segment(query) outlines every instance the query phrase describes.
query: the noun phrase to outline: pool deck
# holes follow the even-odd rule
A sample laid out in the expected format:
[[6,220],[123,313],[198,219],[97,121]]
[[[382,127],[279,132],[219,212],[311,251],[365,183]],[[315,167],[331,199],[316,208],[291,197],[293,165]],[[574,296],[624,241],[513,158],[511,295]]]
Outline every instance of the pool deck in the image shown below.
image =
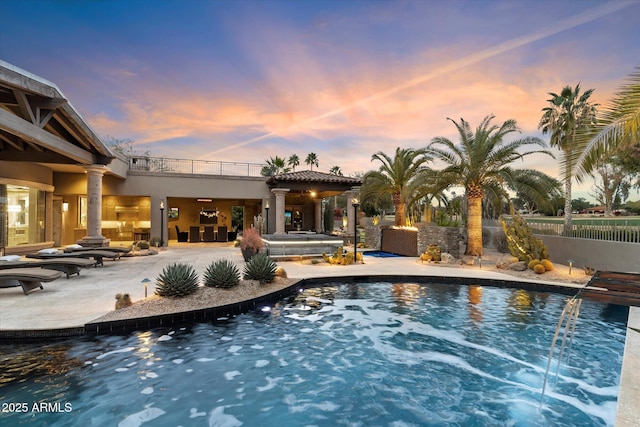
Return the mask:
[[[200,275],[213,260],[226,259],[236,262],[241,272],[244,264],[240,250],[230,244],[181,243],[171,242],[170,247],[156,255],[124,258],[116,261],[105,261],[104,266],[82,270],[79,276],[73,276],[69,279],[62,278],[43,285],[45,289],[32,291],[29,295],[24,295],[21,287],[5,288],[0,289],[0,343],[7,342],[6,337],[20,331],[83,329],[84,325],[114,310],[116,293],[128,293],[134,302],[144,298],[145,288],[142,279],[149,278],[148,294],[153,295],[155,280],[164,267],[170,263],[181,262],[191,264]],[[366,257],[364,265],[334,266],[323,264],[311,265],[293,261],[279,261],[279,265],[285,269],[289,277],[297,279],[330,277],[391,275],[461,277],[530,282],[530,278],[522,278],[486,269],[489,260],[485,261],[485,268],[421,264],[416,258],[384,258]],[[640,408],[637,404],[640,400],[640,307],[631,307],[626,338],[616,422],[616,426],[640,426]],[[569,284],[537,280],[532,282],[554,285],[573,286]]]

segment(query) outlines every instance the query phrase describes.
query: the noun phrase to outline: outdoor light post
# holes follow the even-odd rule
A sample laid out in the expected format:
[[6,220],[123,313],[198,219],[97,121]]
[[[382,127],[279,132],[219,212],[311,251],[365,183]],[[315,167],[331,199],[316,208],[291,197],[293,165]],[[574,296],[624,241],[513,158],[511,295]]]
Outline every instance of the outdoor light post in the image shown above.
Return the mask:
[[165,209],[164,203],[162,200],[160,203],[161,218],[160,216],[161,227],[160,246],[163,247],[163,238],[164,232],[163,234],[164,224],[164,207]]
[[265,232],[265,234],[270,234],[268,233],[269,221],[269,210],[270,206],[269,203],[269,199],[266,199],[265,202],[266,221]]
[[357,261],[357,246],[358,242],[357,229],[357,215],[359,204],[359,202],[357,198],[353,198],[352,201],[352,205],[354,208],[354,263],[358,262]]
[[147,286],[149,282],[150,284],[150,279],[146,278],[145,277],[142,281],[143,285],[144,283],[145,291],[145,298],[147,298]]

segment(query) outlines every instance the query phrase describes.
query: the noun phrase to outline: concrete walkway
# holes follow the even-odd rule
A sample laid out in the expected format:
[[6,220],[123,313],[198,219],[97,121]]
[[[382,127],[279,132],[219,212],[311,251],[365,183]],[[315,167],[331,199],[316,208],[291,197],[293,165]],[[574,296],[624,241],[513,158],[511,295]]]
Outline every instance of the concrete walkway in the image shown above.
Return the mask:
[[[176,262],[189,263],[201,275],[209,264],[218,259],[227,259],[236,263],[242,272],[244,263],[240,250],[230,244],[184,244],[172,243],[171,247],[156,255],[123,258],[116,261],[105,261],[104,266],[82,270],[80,276],[73,276],[69,279],[62,278],[44,285],[44,290],[36,290],[25,297],[20,287],[0,289],[0,331],[41,330],[79,328],[113,310],[117,293],[129,293],[134,302],[144,298],[145,290],[143,279],[149,278],[148,295],[153,295],[155,280],[166,265]],[[486,269],[452,266],[422,264],[415,258],[384,258],[366,257],[366,264],[356,264],[348,266],[333,266],[325,264],[310,265],[297,262],[278,262],[287,272],[290,278],[392,275],[418,275],[463,277],[518,281],[532,281]],[[628,328],[625,350],[616,426],[640,426],[640,409],[637,404],[640,400],[640,332]],[[629,327],[640,331],[640,308],[632,307],[629,319]],[[545,281],[535,281],[547,284],[559,284]],[[571,286],[563,282],[562,286]]]

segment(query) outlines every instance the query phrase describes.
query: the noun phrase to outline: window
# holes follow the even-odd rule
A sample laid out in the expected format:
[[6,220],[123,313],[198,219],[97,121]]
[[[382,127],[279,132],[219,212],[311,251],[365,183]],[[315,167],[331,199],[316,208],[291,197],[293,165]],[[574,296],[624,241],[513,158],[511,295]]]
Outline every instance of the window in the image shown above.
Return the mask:
[[44,241],[45,232],[44,228],[45,212],[45,192],[36,188],[18,185],[0,184],[0,246],[6,246],[10,247],[26,244],[39,243]]

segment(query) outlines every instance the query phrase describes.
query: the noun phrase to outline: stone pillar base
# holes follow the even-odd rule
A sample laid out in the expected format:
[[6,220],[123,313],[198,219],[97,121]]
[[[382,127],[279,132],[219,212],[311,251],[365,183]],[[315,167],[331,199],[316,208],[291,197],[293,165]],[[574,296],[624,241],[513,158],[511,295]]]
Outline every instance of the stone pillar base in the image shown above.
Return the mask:
[[108,239],[103,236],[86,236],[76,242],[78,244],[84,247],[108,247],[110,244],[110,239]]

